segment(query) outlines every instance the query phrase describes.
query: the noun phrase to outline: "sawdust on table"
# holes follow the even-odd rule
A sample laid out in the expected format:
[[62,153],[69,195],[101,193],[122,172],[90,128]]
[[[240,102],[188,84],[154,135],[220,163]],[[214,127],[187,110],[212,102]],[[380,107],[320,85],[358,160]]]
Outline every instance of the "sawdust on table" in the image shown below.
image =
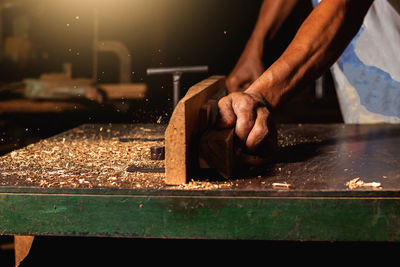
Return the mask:
[[[164,146],[163,134],[160,133],[159,125],[135,126],[131,132],[127,129],[123,132],[110,125],[91,126],[93,128],[76,128],[64,133],[17,150],[0,157],[0,186],[21,186],[44,187],[73,188],[107,188],[160,189],[164,188],[173,189],[205,190],[224,189],[237,186],[235,180],[216,181],[212,180],[192,180],[185,184],[174,186],[168,186],[165,182],[165,172],[126,172],[127,167],[134,165],[139,168],[151,168],[160,169],[164,168],[164,160],[150,160],[150,146]],[[283,135],[278,130],[278,146],[285,147],[295,144],[320,141],[316,136],[311,139],[292,136],[287,133]],[[128,142],[121,142],[120,138],[125,136],[137,138]]]
[[[199,189],[203,190],[228,187],[233,184],[227,181],[212,183],[208,181],[191,181],[186,184],[171,187],[165,184],[165,172],[126,172],[127,167],[134,165],[138,168],[151,169],[164,169],[164,160],[150,160],[150,146],[164,146],[164,142],[160,136],[159,132],[150,127],[138,127],[134,134],[123,133],[111,129],[111,127],[101,126],[96,128],[97,133],[90,136],[85,129],[77,128],[69,131],[64,135],[60,135],[49,139],[45,139],[21,149],[12,152],[0,157],[0,186],[23,186],[69,188],[101,188],[160,189],[164,188],[181,189]],[[120,138],[125,136],[134,137],[135,141],[121,142]]]

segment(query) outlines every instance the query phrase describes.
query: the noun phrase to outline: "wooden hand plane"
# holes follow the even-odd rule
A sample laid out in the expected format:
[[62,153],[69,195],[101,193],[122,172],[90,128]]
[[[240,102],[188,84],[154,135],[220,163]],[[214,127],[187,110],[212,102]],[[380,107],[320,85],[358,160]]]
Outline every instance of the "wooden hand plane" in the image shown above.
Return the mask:
[[226,95],[225,82],[225,76],[213,76],[191,87],[186,94],[178,103],[175,108],[171,117],[165,133],[165,158],[166,184],[176,185],[186,183],[190,180],[199,168],[212,168],[218,171],[220,175],[226,178],[230,177],[235,164],[235,157],[233,149],[234,145],[234,129],[217,129],[213,126],[217,117],[218,111],[217,103],[220,98]]

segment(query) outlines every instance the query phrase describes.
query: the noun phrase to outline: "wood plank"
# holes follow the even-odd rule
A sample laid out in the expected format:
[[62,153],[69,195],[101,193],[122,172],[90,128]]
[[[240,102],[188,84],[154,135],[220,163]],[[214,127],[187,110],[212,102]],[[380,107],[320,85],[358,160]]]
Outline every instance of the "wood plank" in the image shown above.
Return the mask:
[[202,106],[219,90],[225,87],[225,76],[213,76],[198,83],[189,89],[187,93],[178,103],[172,115],[165,133],[165,143],[166,149],[165,153],[166,161],[166,184],[175,185],[186,183],[190,177],[190,172],[195,166],[192,164],[197,164],[197,146],[191,146],[193,141],[199,138],[201,121],[199,114]]
[[98,84],[98,87],[106,93],[107,99],[120,99],[118,100],[125,99],[141,99],[145,97],[147,90],[147,85],[144,83],[120,83],[118,84]]
[[82,112],[91,110],[95,107],[95,103],[85,103],[77,101],[74,102],[70,101],[57,101],[45,100],[37,101],[29,99],[10,99],[8,100],[0,101],[0,114],[23,113],[53,113],[74,112],[78,111]]

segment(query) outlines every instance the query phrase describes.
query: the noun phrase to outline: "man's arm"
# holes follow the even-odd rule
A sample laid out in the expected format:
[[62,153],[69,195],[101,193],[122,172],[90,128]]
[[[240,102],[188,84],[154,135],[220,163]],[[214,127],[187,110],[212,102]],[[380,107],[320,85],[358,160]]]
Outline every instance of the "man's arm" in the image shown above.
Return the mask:
[[366,13],[374,0],[323,0],[311,13],[303,23],[293,40],[279,59],[273,64],[243,93],[233,93],[221,99],[219,105],[221,116],[220,127],[231,127],[235,125],[235,133],[246,145],[249,150],[256,151],[264,145],[271,135],[269,124],[271,112],[289,96],[312,80],[317,78],[329,68],[338,58],[359,29]]
[[261,6],[257,20],[253,31],[246,45],[244,50],[231,74],[227,78],[226,84],[228,91],[232,92],[237,91],[243,87],[247,87],[259,77],[264,72],[264,67],[261,60],[264,48],[264,43],[273,39],[280,28],[299,0],[264,0]]

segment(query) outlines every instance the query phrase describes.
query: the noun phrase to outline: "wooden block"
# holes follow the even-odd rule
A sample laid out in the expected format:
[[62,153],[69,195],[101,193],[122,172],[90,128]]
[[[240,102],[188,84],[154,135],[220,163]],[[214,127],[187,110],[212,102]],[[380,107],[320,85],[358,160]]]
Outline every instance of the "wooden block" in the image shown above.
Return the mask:
[[210,99],[200,108],[199,117],[199,133],[203,133],[209,128],[215,124],[219,110],[217,104],[218,104],[218,100],[214,99]]
[[212,129],[208,130],[204,133],[200,139],[199,146],[199,167],[204,168],[212,168],[218,171],[219,174],[225,178],[231,178],[232,172],[234,165],[234,153],[233,149],[234,135],[234,131],[233,127],[228,129]]
[[201,122],[200,111],[203,105],[217,92],[224,89],[225,85],[225,76],[213,76],[198,83],[189,89],[187,93],[178,103],[174,110],[165,133],[165,158],[166,184],[175,185],[186,183],[189,179],[190,173],[198,164],[198,142],[201,133],[200,128],[202,124]]

